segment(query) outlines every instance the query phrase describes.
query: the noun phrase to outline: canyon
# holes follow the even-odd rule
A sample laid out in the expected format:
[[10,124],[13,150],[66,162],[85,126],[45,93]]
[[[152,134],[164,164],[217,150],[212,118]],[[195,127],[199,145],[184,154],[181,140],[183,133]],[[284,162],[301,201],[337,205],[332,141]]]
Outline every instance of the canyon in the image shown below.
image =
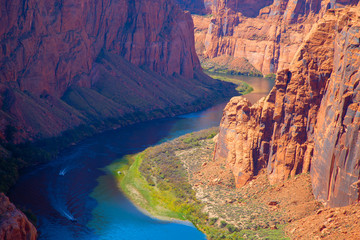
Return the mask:
[[[0,0],[1,11],[0,29],[0,78],[1,106],[0,117],[1,121],[0,136],[6,142],[11,138],[15,143],[56,136],[67,130],[83,124],[97,123],[101,125],[111,122],[121,126],[129,123],[173,115],[196,110],[222,98],[226,95],[230,96],[231,87],[213,80],[203,74],[194,46],[193,22],[189,12],[184,12],[174,1],[151,1],[147,0],[135,1],[96,1],[90,0],[79,3],[72,1],[29,1],[23,4],[19,1]],[[183,1],[184,7],[197,8],[198,1]],[[14,129],[12,136],[7,136],[6,132],[9,128]]]
[[[99,1],[87,0],[79,2],[70,0],[62,1],[18,1],[0,0],[0,144],[0,191],[7,191],[14,183],[19,174],[20,169],[44,162],[34,150],[30,150],[30,156],[18,157],[30,149],[13,150],[15,145],[58,137],[72,130],[75,135],[66,140],[68,145],[81,139],[81,134],[88,136],[92,133],[148,120],[173,116],[202,109],[215,103],[227,99],[235,93],[234,85],[212,79],[203,73],[194,46],[193,22],[190,13],[183,11],[182,7],[191,11],[207,12],[204,4],[197,1],[180,1],[181,8],[175,1],[125,0],[114,1],[104,0]],[[5,196],[1,194],[0,239],[35,239],[37,234],[34,227],[18,209]],[[62,147],[61,141],[55,141],[52,146],[58,149]],[[89,128],[85,132],[79,129],[84,126]]]
[[[271,186],[283,184],[301,174],[310,174],[312,192],[317,200],[330,207],[348,206],[360,201],[360,76],[358,70],[360,66],[360,5],[357,0],[276,0],[272,1],[234,0],[202,1],[191,0],[173,1],[160,0],[156,1],[144,0],[131,1],[87,0],[80,3],[72,1],[18,1],[0,0],[1,13],[0,48],[0,151],[1,160],[12,157],[1,145],[10,142],[14,144],[58,136],[67,131],[83,125],[105,128],[123,126],[137,122],[170,116],[198,110],[234,95],[233,85],[219,82],[203,73],[201,64],[210,69],[232,69],[235,74],[264,75],[276,73],[275,85],[269,94],[254,104],[243,97],[233,97],[224,109],[212,161],[197,165],[198,183],[205,180],[216,187],[223,173],[230,187],[233,176],[237,188],[249,188],[249,184],[258,178],[264,182],[264,171]],[[0,238],[35,239],[37,235],[35,228],[4,194],[0,194]],[[215,172],[220,162],[223,169]],[[210,167],[213,175],[205,175]]]
[[[202,61],[211,65],[210,66],[216,65],[231,67],[233,61],[237,65],[245,65],[240,73],[245,74],[257,72],[253,68],[265,75],[266,75],[289,68],[290,64],[298,49],[314,24],[323,16],[327,9],[341,7],[345,5],[352,5],[358,2],[353,0],[339,1],[322,1],[318,0],[314,1],[286,1],[278,0],[274,1],[264,0],[260,1],[242,0],[231,0],[227,1],[218,1],[212,10],[213,15],[207,28],[202,37],[197,39],[201,43],[202,49],[197,50]],[[224,56],[231,58],[228,63],[223,61]]]
[[220,126],[220,132],[213,159],[217,161],[226,161],[228,168],[232,170],[237,187],[242,187],[254,178],[262,169],[266,169],[270,184],[278,184],[298,174],[310,172],[313,190],[316,199],[331,207],[344,206],[355,203],[359,200],[360,154],[359,116],[360,112],[359,105],[359,29],[360,5],[356,7],[347,7],[327,10],[323,17],[312,28],[297,51],[289,67],[277,73],[275,85],[269,95],[252,106],[244,97],[235,97],[226,106]]

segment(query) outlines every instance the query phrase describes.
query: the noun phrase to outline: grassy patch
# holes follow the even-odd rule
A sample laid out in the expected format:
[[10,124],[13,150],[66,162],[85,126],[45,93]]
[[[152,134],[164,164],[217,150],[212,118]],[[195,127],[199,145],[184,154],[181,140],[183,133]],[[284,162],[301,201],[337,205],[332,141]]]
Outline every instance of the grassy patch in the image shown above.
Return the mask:
[[[118,180],[119,186],[126,195],[138,206],[146,210],[154,216],[162,218],[168,218],[191,221],[197,228],[205,233],[209,239],[285,239],[284,234],[283,227],[273,230],[266,228],[259,228],[254,222],[254,229],[243,229],[216,217],[210,218],[204,210],[204,203],[196,199],[195,192],[190,184],[188,173],[184,167],[179,156],[175,153],[182,152],[178,150],[195,150],[205,146],[207,141],[218,133],[217,127],[212,129],[188,134],[176,139],[147,149],[139,154],[127,156],[111,166],[110,169]],[[234,219],[238,218],[234,215]]]
[[226,82],[228,82],[233,83],[237,85],[236,90],[239,94],[244,95],[251,93],[254,90],[252,86],[251,86],[247,83],[230,77],[224,76],[215,75],[210,73],[208,73],[212,78]]
[[[113,171],[120,183],[119,185],[124,193],[134,202],[140,207],[146,210],[153,215],[159,217],[172,218],[182,220],[190,220],[194,223],[201,223],[200,219],[207,219],[207,215],[201,212],[202,205],[195,197],[195,193],[187,179],[187,174],[180,161],[175,155],[175,150],[190,148],[201,145],[201,140],[206,139],[215,135],[217,130],[213,130],[205,133],[195,134],[189,134],[177,139],[148,149],[136,155],[128,156],[121,160],[112,167]],[[122,174],[117,174],[119,170]]]
[[276,79],[276,74],[275,73],[271,73],[266,75],[263,77],[274,80]]
[[232,56],[226,55],[222,55],[214,58],[202,58],[201,61],[202,68],[207,71],[213,73],[225,74],[234,75],[243,75],[248,76],[261,77],[263,76],[261,72],[257,69],[245,58],[236,58]]

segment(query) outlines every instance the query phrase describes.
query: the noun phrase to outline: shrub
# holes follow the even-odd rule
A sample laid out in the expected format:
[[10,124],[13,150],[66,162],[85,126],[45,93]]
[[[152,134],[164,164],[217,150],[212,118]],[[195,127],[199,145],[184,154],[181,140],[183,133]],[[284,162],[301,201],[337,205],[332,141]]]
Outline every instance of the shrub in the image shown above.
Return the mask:
[[230,233],[232,233],[236,231],[238,231],[238,230],[234,225],[230,224],[229,225],[228,223],[227,228]]
[[220,227],[223,228],[227,226],[227,222],[222,220],[220,223]]
[[218,218],[216,217],[212,218],[211,217],[209,221],[210,225],[213,225],[217,222]]

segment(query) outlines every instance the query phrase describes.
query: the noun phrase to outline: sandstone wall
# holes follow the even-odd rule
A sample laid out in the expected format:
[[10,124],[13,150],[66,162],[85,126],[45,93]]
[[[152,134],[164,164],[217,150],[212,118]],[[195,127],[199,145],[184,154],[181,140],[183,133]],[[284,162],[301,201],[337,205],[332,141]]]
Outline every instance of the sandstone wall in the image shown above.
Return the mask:
[[190,78],[194,77],[194,69],[201,68],[194,49],[193,24],[190,15],[185,13],[171,1],[160,0],[154,1],[147,0],[131,1],[124,0],[114,1],[104,0],[100,1],[88,0],[80,3],[71,0],[63,1],[27,1],[23,4],[19,1],[1,0],[0,5],[2,10],[0,37],[1,46],[0,53],[0,65],[1,73],[0,83],[7,83],[18,87],[22,91],[26,90],[39,95],[45,91],[54,96],[61,96],[69,86],[74,84],[91,86],[88,76],[98,55],[103,48],[109,51],[122,56],[130,62],[138,66],[145,66],[154,71],[171,75],[175,73]]
[[360,26],[359,21],[360,13],[359,8],[356,10],[349,11],[341,16],[336,26],[336,35],[334,43],[334,67],[332,75],[327,84],[327,88],[321,103],[317,118],[317,122],[314,135],[314,151],[311,168],[311,173],[314,192],[315,196],[319,199],[327,201],[333,206],[341,206],[350,204],[360,199],[360,180],[359,182],[360,171],[360,76],[358,71],[360,67],[360,46],[359,42],[360,36]]
[[[119,0],[115,1],[103,0],[99,1],[87,0],[79,2],[71,0],[61,1],[21,1],[0,0],[0,26],[0,77],[0,138],[7,140],[6,127],[11,126],[17,129],[15,140],[19,141],[53,136],[79,125],[97,122],[99,126],[110,119],[113,123],[120,119],[125,123],[167,116],[197,109],[200,105],[201,98],[216,99],[222,86],[202,74],[200,64],[194,48],[194,27],[190,12],[184,12],[174,1],[158,0]],[[201,3],[201,1],[189,1],[188,3]],[[191,107],[196,100],[197,107]]]
[[33,225],[22,212],[17,209],[9,200],[3,193],[0,193],[0,239],[5,240],[35,240],[37,237],[37,231]]
[[358,28],[357,20],[360,15],[359,8],[336,10],[330,10],[313,28],[298,51],[288,70],[284,70],[278,73],[275,85],[269,95],[253,106],[241,97],[232,99],[225,109],[221,123],[219,139],[215,151],[215,159],[225,158],[234,175],[238,187],[244,186],[262,168],[267,168],[268,177],[271,183],[279,183],[296,174],[308,172],[311,167],[311,172],[315,196],[333,206],[349,204],[359,198],[358,182],[359,176],[359,143],[359,109],[358,88],[359,78],[357,74],[359,57]]
[[325,12],[329,8],[339,7],[349,4],[355,4],[359,1],[327,1],[313,0],[285,1],[281,0],[267,1],[255,1],[224,0],[218,1],[217,10],[208,29],[208,32],[205,43],[205,56],[209,58],[214,58],[221,55],[230,55],[236,58],[246,58],[253,66],[264,74],[275,73],[279,70],[287,69],[301,43],[306,35],[312,27]]

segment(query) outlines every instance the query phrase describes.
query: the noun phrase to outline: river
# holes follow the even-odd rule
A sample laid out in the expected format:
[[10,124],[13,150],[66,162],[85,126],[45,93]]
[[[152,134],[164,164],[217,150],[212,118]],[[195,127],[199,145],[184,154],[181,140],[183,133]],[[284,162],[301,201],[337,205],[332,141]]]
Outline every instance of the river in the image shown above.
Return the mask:
[[[157,220],[142,213],[120,192],[115,179],[105,167],[124,156],[139,152],[150,146],[169,140],[190,132],[197,131],[219,125],[225,103],[211,107],[203,111],[170,118],[145,122],[115,130],[103,132],[85,140],[75,146],[70,147],[64,151],[55,159],[48,164],[40,166],[33,170],[23,175],[9,193],[10,199],[16,204],[32,210],[37,216],[40,239],[58,240],[87,239],[152,239],[157,240],[174,239],[206,239],[205,235],[190,224]],[[254,92],[247,95],[252,103],[269,92],[273,85],[274,81],[261,78],[239,76],[234,78],[245,81],[254,87]]]

